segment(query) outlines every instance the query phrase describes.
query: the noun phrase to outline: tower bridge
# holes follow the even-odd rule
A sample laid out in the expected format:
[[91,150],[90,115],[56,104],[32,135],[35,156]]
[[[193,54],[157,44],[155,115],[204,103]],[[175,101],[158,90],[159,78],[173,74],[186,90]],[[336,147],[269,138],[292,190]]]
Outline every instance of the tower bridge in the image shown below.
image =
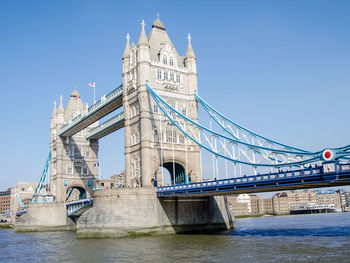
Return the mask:
[[[68,228],[77,227],[79,236],[118,236],[133,233],[180,233],[192,231],[213,231],[226,230],[233,227],[233,220],[225,195],[230,194],[342,185],[350,184],[350,146],[325,149],[314,152],[283,144],[256,133],[238,124],[222,114],[198,95],[196,57],[192,47],[190,34],[185,55],[180,56],[171,41],[159,16],[153,23],[150,35],[146,35],[144,21],[137,44],[131,42],[128,34],[122,61],[122,84],[88,108],[82,101],[76,89],[64,109],[62,96],[58,108],[54,107],[51,119],[50,154],[50,203],[32,202],[16,223],[18,230],[36,227]],[[126,184],[124,188],[94,189],[97,174],[99,139],[124,128]],[[202,168],[205,154],[209,156],[214,180],[204,180]],[[210,124],[208,128],[198,117],[199,108],[203,111]],[[170,183],[165,179],[164,168],[170,173]],[[98,120],[110,115],[110,119],[99,125]],[[48,169],[45,165],[43,176],[47,176]],[[40,182],[35,195],[40,195]],[[112,113],[121,108],[120,113]]]

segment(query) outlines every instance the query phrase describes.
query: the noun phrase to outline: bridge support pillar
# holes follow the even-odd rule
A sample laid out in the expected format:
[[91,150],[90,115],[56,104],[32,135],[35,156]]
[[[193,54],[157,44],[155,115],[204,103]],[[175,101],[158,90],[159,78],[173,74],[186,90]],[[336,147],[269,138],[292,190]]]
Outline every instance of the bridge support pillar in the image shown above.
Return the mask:
[[17,220],[16,218],[15,229],[16,232],[39,231],[55,231],[72,230],[76,227],[74,223],[66,214],[66,207],[65,203],[39,203],[37,204],[29,204],[27,208],[27,213],[22,215]]
[[158,199],[154,188],[142,187],[144,188],[126,188],[103,190],[98,190],[94,192],[94,202],[93,207],[84,213],[77,221],[77,233],[79,238],[98,237],[117,237],[133,235],[151,235],[185,233],[196,233],[217,232],[226,231],[233,228],[233,218],[228,209],[227,201],[225,197],[195,197]]

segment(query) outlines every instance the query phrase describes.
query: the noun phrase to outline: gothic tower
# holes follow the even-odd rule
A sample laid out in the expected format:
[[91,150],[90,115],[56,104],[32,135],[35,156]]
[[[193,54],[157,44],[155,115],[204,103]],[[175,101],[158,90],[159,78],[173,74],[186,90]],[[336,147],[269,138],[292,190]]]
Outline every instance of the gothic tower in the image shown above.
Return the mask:
[[130,36],[127,34],[127,41],[123,57],[123,103],[125,115],[125,162],[127,186],[152,186],[156,175],[158,180],[158,185],[162,185],[162,174],[159,169],[161,166],[169,171],[171,184],[176,184],[200,180],[201,175],[200,162],[200,152],[198,147],[188,139],[160,114],[160,110],[157,105],[149,95],[146,89],[146,82],[171,105],[188,117],[196,121],[198,120],[198,109],[195,94],[197,90],[197,81],[196,58],[192,48],[190,35],[188,38],[188,47],[184,57],[179,56],[166,31],[164,25],[158,18],[153,23],[151,31],[147,38],[145,31],[145,24],[142,20],[142,28],[137,45],[129,43]]
[[61,95],[58,109],[56,109],[56,103],[51,118],[51,132],[50,141],[51,163],[51,176],[50,189],[57,202],[64,202],[67,198],[74,199],[84,198],[92,196],[92,190],[94,183],[97,178],[97,168],[95,164],[97,164],[98,148],[98,140],[88,141],[86,138],[87,131],[91,126],[70,137],[61,137],[58,135],[63,125],[70,120],[87,109],[87,104],[82,103],[79,93],[75,90],[71,95],[65,109],[64,109]]

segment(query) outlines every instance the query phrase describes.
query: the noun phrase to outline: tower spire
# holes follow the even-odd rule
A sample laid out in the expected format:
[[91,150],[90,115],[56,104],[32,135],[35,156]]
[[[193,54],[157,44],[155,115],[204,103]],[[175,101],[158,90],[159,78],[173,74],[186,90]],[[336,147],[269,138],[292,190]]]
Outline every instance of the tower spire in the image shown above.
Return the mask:
[[141,23],[142,29],[141,33],[140,35],[138,43],[138,46],[142,45],[146,45],[149,46],[149,43],[144,29],[145,25],[145,23],[143,19]]
[[63,102],[63,97],[61,94],[60,99],[60,103],[58,109],[58,113],[64,113]]
[[195,56],[191,43],[191,37],[189,33],[187,38],[188,40],[188,45],[187,49],[186,54],[185,53],[186,58],[195,58]]
[[56,99],[54,102],[54,107],[52,115],[54,115],[56,113],[57,109],[56,110],[57,104]]
[[130,36],[128,32],[126,36],[127,41],[124,52],[123,57],[124,58],[128,57],[130,53],[130,49],[131,51],[129,40],[130,42]]

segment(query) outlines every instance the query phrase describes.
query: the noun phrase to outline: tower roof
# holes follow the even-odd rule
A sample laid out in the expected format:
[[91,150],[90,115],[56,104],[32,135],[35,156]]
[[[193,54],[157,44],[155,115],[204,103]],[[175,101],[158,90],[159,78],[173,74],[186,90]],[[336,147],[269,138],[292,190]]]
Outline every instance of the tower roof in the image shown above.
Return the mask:
[[67,121],[83,111],[83,106],[82,101],[81,101],[79,92],[76,89],[73,91],[65,109],[64,112],[65,121]]
[[128,57],[130,53],[130,49],[131,51],[129,40],[130,40],[130,36],[128,33],[126,36],[127,41],[124,52],[123,57],[124,58]]
[[159,19],[159,14],[157,20],[155,20],[153,24],[152,29],[148,37],[148,42],[150,46],[150,56],[151,60],[153,60],[157,61],[158,59],[158,55],[161,49],[162,49],[164,45],[168,44],[175,49],[176,56],[178,65],[183,65],[183,57],[180,57],[177,52],[166,31],[164,27],[164,25]]
[[78,92],[76,87],[75,86],[75,90],[72,92],[71,97],[75,97],[73,98],[77,97],[80,98],[80,96],[79,92]]
[[189,33],[188,36],[188,45],[187,49],[186,54],[185,53],[186,58],[195,58],[195,56],[191,43],[191,37]]
[[58,109],[58,113],[64,113],[63,102],[63,97],[61,94],[60,99],[60,103]]
[[153,28],[155,27],[159,29],[165,30],[164,23],[160,21],[159,16],[159,14],[157,14],[157,19],[153,21],[152,29]]
[[143,19],[141,23],[142,27],[142,30],[139,38],[138,45],[138,46],[143,45],[147,45],[148,47],[149,43],[144,29],[145,26],[145,23]]

